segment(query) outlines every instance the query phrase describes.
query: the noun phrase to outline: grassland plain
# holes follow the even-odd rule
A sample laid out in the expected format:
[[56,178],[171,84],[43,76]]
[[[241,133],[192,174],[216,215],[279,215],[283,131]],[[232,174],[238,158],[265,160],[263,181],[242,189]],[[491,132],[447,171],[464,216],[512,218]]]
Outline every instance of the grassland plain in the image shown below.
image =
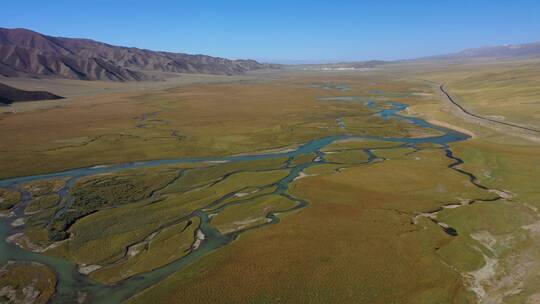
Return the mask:
[[[313,302],[345,302],[386,303],[400,299],[397,303],[460,303],[471,302],[494,303],[534,303],[538,298],[538,216],[536,212],[538,197],[536,182],[539,172],[538,147],[533,143],[452,116],[436,90],[411,81],[415,96],[399,96],[412,106],[410,110],[442,125],[450,126],[473,135],[473,140],[452,145],[454,152],[465,160],[463,168],[474,173],[487,189],[470,186],[469,177],[447,170],[449,160],[445,160],[440,149],[415,152],[408,148],[373,151],[379,156],[390,160],[373,166],[338,170],[341,165],[322,165],[305,170],[308,176],[298,181],[291,192],[305,198],[313,204],[300,215],[287,216],[279,226],[244,235],[242,240],[173,276],[136,297],[133,302],[173,300],[176,295],[202,302],[206,300],[248,302],[281,302],[309,300]],[[434,213],[437,220],[458,230],[458,236],[448,236],[431,220]],[[365,148],[356,142],[348,147],[328,147],[327,151]],[[417,219],[417,225],[411,226],[411,219],[423,211],[428,214]],[[505,197],[502,201],[489,202],[499,196]],[[498,194],[490,188],[508,191]]]
[[[325,135],[349,134],[412,138],[440,135],[417,125],[373,115],[382,110],[368,106],[371,99],[389,108],[388,99],[412,105],[409,112],[475,135],[472,140],[451,145],[452,152],[440,144],[408,145],[371,140],[337,142],[320,151],[295,158],[280,157],[254,161],[198,163],[132,170],[88,177],[75,182],[70,190],[73,200],[53,201],[69,180],[56,180],[24,187],[36,196],[27,207],[27,228],[39,227],[41,247],[53,245],[46,253],[78,263],[80,271],[105,284],[120,284],[131,276],[162,267],[191,253],[204,241],[199,232],[204,223],[227,235],[247,229],[237,240],[190,263],[186,267],[129,300],[133,303],[283,302],[454,303],[513,301],[517,304],[537,296],[537,226],[535,181],[537,146],[453,117],[432,84],[376,71],[372,73],[288,73],[275,78],[222,84],[198,84],[145,95],[114,94],[109,101],[95,100],[54,109],[7,115],[0,122],[8,128],[1,141],[13,140],[1,162],[6,165],[5,176],[39,173],[96,164],[186,156],[227,155],[289,148]],[[44,128],[24,140],[14,135],[33,122]],[[304,168],[285,193],[283,182],[297,168]],[[309,207],[297,212],[281,213],[294,208],[300,199],[309,202]],[[274,218],[279,213],[279,225],[249,229]],[[327,102],[319,97],[355,97],[364,98]],[[54,120],[59,115],[80,115],[81,119]],[[49,234],[53,222],[65,223]],[[77,214],[68,221],[63,221],[70,212]],[[521,162],[530,157],[533,167]],[[317,162],[318,157],[334,163]],[[115,152],[125,148],[127,155]],[[26,162],[35,157],[33,166]],[[56,141],[68,138],[70,143]]]
[[[197,263],[137,297],[135,302],[143,303],[149,301],[168,302],[181,295],[193,302],[215,301],[230,302],[294,302],[298,301],[325,302],[329,301],[346,302],[384,303],[397,299],[407,303],[429,302],[461,302],[475,299],[465,288],[461,277],[440,260],[437,251],[453,239],[430,220],[420,220],[419,226],[412,224],[412,219],[421,211],[436,210],[445,204],[456,203],[465,198],[488,199],[495,195],[469,184],[467,177],[448,169],[451,160],[444,158],[444,150],[434,149],[403,156],[404,160],[391,160],[367,166],[349,164],[349,168],[340,172],[332,170],[325,174],[300,179],[292,185],[291,194],[311,201],[310,207],[297,214],[286,216],[278,226],[246,234],[241,240]],[[351,148],[358,144],[352,141]]]
[[[476,124],[481,124],[495,130],[500,134],[507,134],[535,141],[540,144],[540,129],[538,124],[539,112],[538,104],[540,77],[539,68],[540,60],[536,59],[512,60],[481,60],[469,61],[465,60],[457,61],[422,61],[411,64],[401,64],[391,65],[389,68],[394,74],[429,82],[437,86],[443,84],[448,94],[467,111],[475,115],[483,117],[483,119],[476,119],[470,115],[464,115],[463,111],[458,109],[452,109],[453,113]],[[522,128],[513,127],[508,125],[516,125]]]
[[474,271],[469,267],[463,266],[473,274],[476,280],[477,288],[484,297],[486,302],[503,303],[533,303],[538,301],[540,292],[538,271],[540,267],[539,258],[539,234],[538,225],[540,218],[538,211],[540,200],[540,194],[537,184],[540,172],[540,151],[537,145],[524,144],[518,145],[476,139],[464,144],[456,144],[455,151],[461,154],[465,162],[463,168],[475,173],[485,185],[506,190],[508,199],[504,204],[493,205],[485,203],[472,207],[465,215],[463,210],[446,210],[441,216],[450,223],[454,223],[470,233],[471,238],[478,242],[477,249],[483,251],[484,263],[481,269]]
[[[537,135],[530,132],[516,132],[515,128],[510,127],[498,128],[459,116],[447,115],[454,112],[445,104],[438,110],[427,104],[410,107],[411,112],[421,113],[442,124],[457,125],[469,131],[474,136],[470,141],[452,144],[454,150],[464,161],[462,168],[472,173],[486,186],[506,190],[504,204],[479,203],[463,209],[446,209],[438,215],[458,229],[465,230],[470,237],[463,239],[461,234],[452,245],[456,247],[468,247],[482,253],[483,259],[482,266],[467,264],[458,265],[457,269],[470,275],[470,279],[481,301],[485,303],[535,303],[540,300],[538,252],[538,228],[540,196],[536,182],[540,176],[540,156]],[[538,107],[533,107],[537,100],[538,74],[538,60],[511,61],[461,62],[448,65],[430,62],[401,70],[402,66],[394,70],[398,74],[407,69],[408,76],[446,84],[453,96],[457,97],[460,103],[471,112],[496,120],[536,128]],[[432,98],[440,93],[435,84],[431,97],[424,98]],[[445,259],[455,259],[455,252],[452,256]]]
[[435,69],[423,72],[426,78],[445,84],[453,95],[459,97],[463,104],[473,112],[502,121],[509,121],[539,129],[540,111],[539,103],[540,93],[540,60],[530,59],[504,62],[490,61],[482,63],[463,63],[443,71]]
[[[4,114],[0,121],[3,131],[0,137],[0,160],[4,166],[0,176],[7,177],[55,171],[76,167],[149,159],[201,156],[200,151],[207,155],[228,155],[297,144],[322,136],[345,132],[336,125],[335,120],[343,116],[366,121],[355,133],[391,135],[404,126],[397,124],[389,128],[373,119],[367,109],[347,102],[316,102],[316,97],[339,94],[328,90],[312,88],[308,84],[323,82],[332,78],[313,76],[309,78],[285,77],[281,80],[258,80],[220,84],[199,84],[146,94],[136,93],[113,93],[106,97],[100,96],[57,108],[13,114]],[[337,80],[356,85],[348,94],[353,95],[370,96],[369,92],[385,87],[393,91],[403,89],[402,94],[409,94],[407,84],[388,81],[382,78],[375,83],[367,78],[350,76],[344,79],[334,76]]]

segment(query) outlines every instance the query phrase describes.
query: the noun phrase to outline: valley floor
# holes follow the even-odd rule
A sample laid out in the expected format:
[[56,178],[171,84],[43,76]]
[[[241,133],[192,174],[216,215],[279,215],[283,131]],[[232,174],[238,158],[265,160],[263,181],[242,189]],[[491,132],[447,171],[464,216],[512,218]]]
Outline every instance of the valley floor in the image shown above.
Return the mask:
[[[71,85],[52,80],[19,82],[21,89],[46,89],[70,98],[48,104],[44,101],[7,108],[0,116],[0,178],[0,207],[3,211],[1,236],[7,240],[0,245],[0,262],[12,261],[0,271],[0,296],[13,301],[28,298],[37,303],[55,302],[106,303],[299,303],[536,303],[540,297],[540,213],[540,189],[536,186],[540,171],[540,145],[528,134],[489,126],[461,116],[438,85],[443,82],[452,96],[476,115],[501,115],[494,106],[485,112],[481,95],[472,96],[457,78],[470,70],[467,64],[446,72],[428,64],[420,66],[392,65],[368,71],[319,72],[307,71],[261,72],[245,76],[185,79],[185,83],[141,85],[138,90],[128,85],[111,84],[111,92],[99,92],[100,83],[76,83],[89,89],[78,93]],[[503,121],[534,126],[534,113],[515,106]],[[532,87],[536,78],[518,68],[514,72]],[[33,282],[25,276],[34,267],[41,275]],[[508,67],[486,66],[486,71]],[[38,297],[23,291],[38,290]]]

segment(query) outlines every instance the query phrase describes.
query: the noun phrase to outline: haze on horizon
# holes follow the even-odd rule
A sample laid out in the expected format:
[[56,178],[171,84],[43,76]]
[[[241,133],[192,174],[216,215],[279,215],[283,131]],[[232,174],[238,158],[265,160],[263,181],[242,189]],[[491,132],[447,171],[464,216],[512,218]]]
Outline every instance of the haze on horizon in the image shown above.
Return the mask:
[[403,59],[450,53],[468,48],[490,45],[524,43],[540,40],[540,3],[533,1],[493,1],[361,1],[342,1],[338,4],[331,1],[272,1],[258,2],[241,0],[233,3],[220,1],[156,1],[149,5],[148,1],[93,1],[91,5],[65,0],[50,2],[32,1],[10,1],[3,4],[3,15],[1,27],[16,28],[26,28],[48,35],[67,37],[87,38],[112,44],[156,50],[210,55],[231,58],[250,58],[268,62],[291,63]]

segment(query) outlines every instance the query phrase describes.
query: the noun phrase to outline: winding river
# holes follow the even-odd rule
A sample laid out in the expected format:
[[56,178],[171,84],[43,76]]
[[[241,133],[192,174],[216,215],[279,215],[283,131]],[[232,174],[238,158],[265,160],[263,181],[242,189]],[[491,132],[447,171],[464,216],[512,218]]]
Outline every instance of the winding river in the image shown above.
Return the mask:
[[[26,205],[32,197],[27,193],[23,193],[23,201],[14,209],[15,216],[0,219],[0,264],[9,260],[38,262],[47,265],[56,271],[58,278],[57,291],[51,302],[55,303],[74,303],[86,296],[86,302],[99,303],[120,303],[178,271],[207,254],[230,243],[245,231],[279,222],[278,214],[306,207],[310,203],[288,194],[288,187],[306,168],[327,163],[321,149],[336,141],[350,139],[367,139],[401,143],[400,147],[410,147],[420,150],[419,144],[429,143],[438,145],[445,150],[448,157],[456,161],[450,169],[463,162],[453,155],[447,144],[468,139],[468,135],[446,128],[431,124],[420,118],[404,116],[398,113],[408,108],[406,104],[395,102],[365,102],[355,97],[336,97],[320,98],[321,102],[331,101],[352,102],[374,109],[376,113],[385,119],[392,118],[402,120],[420,127],[437,131],[443,135],[419,138],[368,136],[342,135],[330,136],[313,140],[300,146],[293,151],[222,157],[201,157],[146,161],[74,169],[55,173],[13,178],[0,181],[0,186],[21,190],[22,185],[31,181],[60,178],[68,178],[67,186],[60,193],[64,200],[69,200],[69,190],[79,178],[102,173],[112,173],[127,169],[146,168],[172,164],[218,161],[238,162],[287,157],[291,160],[303,154],[313,153],[317,156],[310,162],[292,166],[290,160],[286,165],[290,170],[289,175],[272,186],[275,194],[285,196],[298,204],[290,209],[268,214],[266,223],[224,235],[210,225],[211,215],[221,210],[227,206],[214,209],[221,201],[231,196],[230,194],[211,204],[193,212],[190,216],[197,216],[202,220],[199,229],[205,237],[196,248],[183,258],[150,272],[134,276],[112,286],[101,284],[93,281],[78,271],[77,265],[65,260],[26,250],[6,241],[9,236],[21,231],[22,227],[14,227],[10,224],[17,218],[22,216]],[[364,149],[369,157],[366,164],[380,160],[370,149]],[[344,121],[340,118],[337,122],[340,128],[346,128]],[[477,179],[471,174],[463,171],[474,183]],[[332,88],[344,91],[343,87]],[[455,232],[450,230],[446,232],[451,234]]]

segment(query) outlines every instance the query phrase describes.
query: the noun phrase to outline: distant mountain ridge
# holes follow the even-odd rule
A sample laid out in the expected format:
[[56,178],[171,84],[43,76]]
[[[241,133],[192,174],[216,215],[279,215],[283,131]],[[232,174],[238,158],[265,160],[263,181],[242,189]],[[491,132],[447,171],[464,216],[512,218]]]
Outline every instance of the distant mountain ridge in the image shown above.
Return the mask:
[[500,45],[466,49],[456,53],[428,57],[428,58],[443,59],[473,58],[517,58],[540,57],[540,42],[532,42],[534,43]]
[[532,42],[534,43],[516,44],[512,44],[474,48],[467,49],[454,53],[416,58],[388,61],[379,60],[342,62],[332,63],[308,64],[309,63],[292,65],[294,67],[306,70],[357,70],[377,68],[390,63],[411,62],[429,60],[456,60],[469,59],[473,60],[478,59],[515,59],[540,58],[540,42]]
[[337,70],[335,71],[344,70],[359,70],[376,68],[378,66],[388,63],[388,62],[380,60],[373,60],[369,61],[347,62],[328,63],[314,64],[300,64],[295,67],[299,67],[304,70]]
[[272,67],[276,65],[263,64],[253,60],[233,60],[203,55],[193,55],[180,53],[162,52],[128,47],[116,46],[88,39],[54,37],[45,35],[25,29],[10,29],[0,28],[0,75],[11,77],[23,76],[36,77],[55,77],[72,79],[93,80],[127,81],[156,80],[164,78],[164,73],[191,73],[233,75],[242,74],[248,71]]

